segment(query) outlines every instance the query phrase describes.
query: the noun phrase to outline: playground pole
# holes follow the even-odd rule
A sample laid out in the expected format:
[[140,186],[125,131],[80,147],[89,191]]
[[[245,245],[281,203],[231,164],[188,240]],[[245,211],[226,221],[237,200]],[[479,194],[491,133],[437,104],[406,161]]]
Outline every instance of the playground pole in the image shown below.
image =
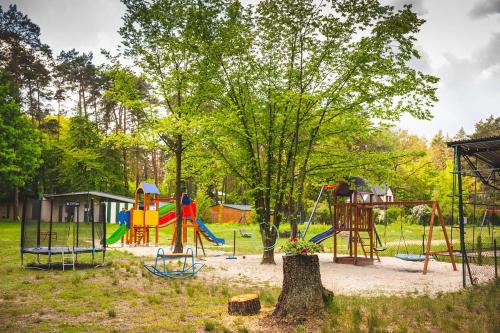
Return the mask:
[[304,240],[312,220],[313,216],[317,208],[319,202],[321,198],[325,186],[324,184],[321,188],[321,189],[316,201],[310,216],[307,222],[306,227],[302,236],[302,240],[303,238]]
[[495,272],[495,278],[498,278],[497,255],[496,239],[495,238],[493,242],[494,250],[494,256],[495,266],[494,264]]
[[233,230],[233,255],[231,256],[229,256],[225,259],[237,259],[237,257],[235,255],[235,250],[236,234],[236,230]]

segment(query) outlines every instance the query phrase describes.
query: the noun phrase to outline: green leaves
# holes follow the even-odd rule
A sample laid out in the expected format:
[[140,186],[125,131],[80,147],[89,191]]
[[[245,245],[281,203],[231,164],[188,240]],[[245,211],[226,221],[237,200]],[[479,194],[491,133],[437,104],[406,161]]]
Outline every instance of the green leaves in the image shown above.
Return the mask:
[[0,70],[0,184],[3,189],[8,190],[18,187],[23,187],[35,174],[37,169],[41,162],[40,155],[40,137],[38,131],[34,128],[26,117],[21,113],[19,101],[19,91],[11,76]]

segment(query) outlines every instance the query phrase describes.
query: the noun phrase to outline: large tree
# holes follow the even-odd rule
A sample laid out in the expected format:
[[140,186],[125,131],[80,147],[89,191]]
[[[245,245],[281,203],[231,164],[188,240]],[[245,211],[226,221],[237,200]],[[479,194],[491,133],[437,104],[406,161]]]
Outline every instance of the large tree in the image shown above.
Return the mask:
[[157,98],[155,119],[151,118],[151,124],[163,145],[175,158],[175,190],[177,222],[176,220],[177,236],[174,252],[182,252],[182,211],[181,207],[182,185],[182,162],[184,153],[193,142],[193,132],[197,126],[196,119],[197,114],[207,107],[203,98],[204,91],[200,87],[201,78],[204,73],[200,48],[203,40],[210,38],[211,28],[211,20],[219,13],[210,1],[170,0],[157,0],[146,2],[139,0],[122,0],[126,7],[124,18],[124,25],[120,30],[127,55],[131,56],[142,70]]
[[34,23],[24,14],[18,11],[16,5],[10,5],[8,9],[4,10],[0,6],[0,68],[5,71],[11,73],[16,83],[20,88],[20,93],[22,98],[22,102],[25,112],[30,115],[32,121],[40,123],[44,116],[49,112],[50,106],[48,102],[50,98],[49,85],[51,81],[51,77],[50,73],[52,62],[52,54],[48,45],[42,43],[40,39],[40,28]]
[[73,49],[68,51],[61,51],[57,58],[56,72],[58,77],[59,89],[63,89],[68,91],[77,93],[77,111],[79,116],[83,115],[88,117],[92,105],[95,113],[97,113],[97,97],[99,90],[100,79],[98,75],[97,69],[93,62],[93,53],[81,53]]
[[[407,6],[400,10],[382,5],[377,1],[331,1],[317,5],[311,0],[278,1],[264,0],[258,4],[255,11],[235,1],[226,6],[224,16],[217,26],[216,37],[206,49],[213,65],[213,84],[216,89],[212,99],[219,112],[213,113],[212,134],[208,142],[232,171],[252,188],[264,249],[262,263],[274,263],[274,245],[277,234],[275,230],[286,217],[296,233],[295,223],[303,210],[304,186],[310,171],[315,169],[314,163],[329,164],[319,158],[334,150],[318,144],[328,142],[334,147],[339,145],[357,151],[362,142],[379,122],[385,120],[396,120],[405,112],[422,119],[430,118],[429,110],[435,100],[435,84],[438,79],[409,67],[409,60],[420,56],[414,46],[415,36],[424,22]],[[331,161],[330,166],[333,172],[338,158]]]
[[4,190],[14,190],[14,218],[18,219],[20,215],[19,208],[19,193],[18,189],[23,188],[34,175],[40,163],[40,143],[39,136],[36,129],[32,126],[26,116],[21,112],[20,97],[19,90],[12,77],[6,73],[0,70],[0,187]]

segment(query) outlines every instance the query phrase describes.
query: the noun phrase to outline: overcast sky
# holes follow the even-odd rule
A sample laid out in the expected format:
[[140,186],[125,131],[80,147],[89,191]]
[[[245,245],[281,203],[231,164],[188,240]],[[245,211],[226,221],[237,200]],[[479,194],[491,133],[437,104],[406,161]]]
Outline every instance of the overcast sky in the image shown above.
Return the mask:
[[[500,0],[386,0],[397,6],[407,3],[412,3],[416,11],[427,21],[419,35],[417,44],[422,54],[422,59],[413,63],[415,67],[441,78],[438,91],[439,101],[433,110],[434,119],[430,121],[418,121],[409,116],[402,119],[397,126],[412,133],[430,138],[441,129],[444,133],[453,137],[462,126],[467,133],[473,133],[474,123],[491,115],[500,116]],[[73,48],[86,52],[93,51],[97,62],[103,61],[99,49],[114,50],[121,43],[117,31],[121,24],[124,7],[118,0],[0,0],[0,5],[5,8],[10,4],[17,4],[19,10],[28,15],[34,22],[40,26],[43,42],[49,44],[55,53]],[[257,2],[257,0],[247,0],[246,2]]]

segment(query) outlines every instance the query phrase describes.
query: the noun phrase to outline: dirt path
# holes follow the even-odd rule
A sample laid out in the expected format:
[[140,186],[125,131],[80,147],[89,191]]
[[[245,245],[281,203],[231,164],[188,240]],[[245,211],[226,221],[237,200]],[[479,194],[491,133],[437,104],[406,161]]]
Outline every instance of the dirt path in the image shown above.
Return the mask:
[[[459,290],[462,282],[461,265],[457,265],[459,271],[453,271],[450,263],[430,261],[427,275],[422,274],[423,263],[405,261],[392,257],[382,257],[380,263],[376,262],[372,265],[362,266],[356,266],[349,264],[334,264],[330,253],[319,253],[322,279],[324,286],[338,294],[389,295],[401,295],[410,293],[417,294],[435,294],[439,292],[445,292]],[[252,285],[282,287],[282,255],[275,254],[276,265],[260,265],[261,255],[256,255],[238,256],[237,260],[227,260],[225,256],[215,253],[207,253],[208,257],[199,259],[208,267],[198,275],[203,279],[210,281],[221,279],[240,285]],[[127,251],[138,256],[154,257],[157,248],[153,247],[116,248],[121,251]]]

